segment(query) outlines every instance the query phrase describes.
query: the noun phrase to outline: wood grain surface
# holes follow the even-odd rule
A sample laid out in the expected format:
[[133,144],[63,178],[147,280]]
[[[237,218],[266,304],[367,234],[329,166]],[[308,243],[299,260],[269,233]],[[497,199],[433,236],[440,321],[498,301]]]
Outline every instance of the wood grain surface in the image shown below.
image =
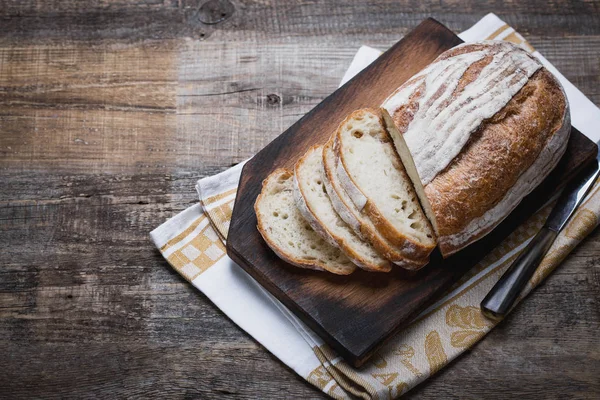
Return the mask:
[[[193,186],[197,178],[217,173],[257,152],[334,90],[361,43],[385,50],[425,18],[432,16],[459,33],[487,13],[493,11],[522,34],[596,104],[600,104],[600,1],[537,0],[524,2],[379,0],[367,1],[232,1],[236,11],[225,21],[207,26],[197,18],[202,1],[108,0],[75,1],[0,0],[0,364],[0,398],[124,397],[229,398],[325,398],[299,378],[231,322],[218,309],[170,269],[150,241],[147,232],[196,201]],[[600,230],[596,230],[532,296],[480,343],[441,372],[409,393],[408,398],[596,398],[600,397],[598,329],[600,325]]]

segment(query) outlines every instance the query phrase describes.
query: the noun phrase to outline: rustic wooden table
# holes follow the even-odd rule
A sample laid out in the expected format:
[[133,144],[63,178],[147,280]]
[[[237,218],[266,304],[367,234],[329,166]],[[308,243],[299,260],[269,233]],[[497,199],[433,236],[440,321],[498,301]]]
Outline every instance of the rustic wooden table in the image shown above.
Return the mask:
[[[477,1],[233,1],[233,14],[223,22],[206,24],[232,12],[226,7],[209,14],[198,9],[204,0],[69,1],[0,0],[0,366],[0,397],[156,397],[242,398],[323,397],[233,324],[202,295],[171,270],[149,240],[148,231],[195,202],[194,180],[220,171],[251,156],[334,90],[358,47],[364,43],[384,50],[429,15],[458,32],[465,29],[492,10],[524,35],[596,104],[600,104],[600,2],[567,0],[515,2]],[[596,230],[534,294],[480,344],[408,395],[415,398],[479,397],[594,398],[600,397],[600,230]]]

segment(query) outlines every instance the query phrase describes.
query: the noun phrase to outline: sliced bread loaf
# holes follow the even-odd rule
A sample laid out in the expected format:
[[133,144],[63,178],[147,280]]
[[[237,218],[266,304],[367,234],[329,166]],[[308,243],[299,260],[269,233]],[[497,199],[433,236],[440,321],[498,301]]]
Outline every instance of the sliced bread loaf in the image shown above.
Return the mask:
[[371,109],[362,109],[352,113],[343,121],[336,132],[334,148],[338,161],[336,172],[341,185],[348,194],[354,205],[372,221],[378,232],[410,259],[419,259],[426,258],[436,246],[433,230],[420,205],[412,183],[398,155],[387,131],[380,111]]
[[340,275],[347,275],[353,272],[357,267],[337,248],[332,246],[313,230],[303,217],[294,203],[293,192],[294,181],[292,172],[285,169],[276,169],[263,182],[262,190],[254,205],[258,223],[257,228],[267,244],[278,256],[289,263],[302,268],[327,271]]
[[421,202],[434,226],[442,256],[447,257],[488,234],[515,209],[522,199],[541,183],[558,163],[567,147],[571,126],[568,100],[558,80],[535,58],[523,49],[509,42],[495,41],[484,41],[459,45],[441,54],[436,60],[397,89],[383,104],[398,129],[392,136],[398,151],[421,197]]
[[294,196],[297,208],[313,229],[331,244],[339,248],[359,267],[368,271],[387,272],[391,271],[391,263],[379,255],[370,243],[364,241],[355,234],[351,227],[346,224],[335,211],[324,186],[323,146],[314,146],[296,163],[294,171]]
[[378,253],[396,265],[409,270],[417,270],[424,266],[428,263],[428,257],[422,259],[414,260],[410,259],[378,232],[376,228],[369,218],[358,210],[348,195],[342,187],[335,172],[337,168],[337,159],[333,147],[334,135],[330,140],[323,148],[323,156],[324,172],[323,181],[328,195],[331,200],[333,207],[338,214],[354,231],[359,237],[371,243]]

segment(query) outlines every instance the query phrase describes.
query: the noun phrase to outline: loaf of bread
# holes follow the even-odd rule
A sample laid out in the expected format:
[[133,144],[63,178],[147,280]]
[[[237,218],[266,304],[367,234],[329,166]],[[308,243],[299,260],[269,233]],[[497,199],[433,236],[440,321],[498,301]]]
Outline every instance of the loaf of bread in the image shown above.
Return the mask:
[[558,80],[525,50],[506,42],[487,41],[458,46],[443,53],[435,61],[396,90],[383,104],[397,128],[397,133],[391,132],[397,150],[414,184],[424,209],[434,227],[442,255],[448,256],[486,235],[506,217],[548,174],[556,165],[565,151],[570,131],[570,117],[567,99]]

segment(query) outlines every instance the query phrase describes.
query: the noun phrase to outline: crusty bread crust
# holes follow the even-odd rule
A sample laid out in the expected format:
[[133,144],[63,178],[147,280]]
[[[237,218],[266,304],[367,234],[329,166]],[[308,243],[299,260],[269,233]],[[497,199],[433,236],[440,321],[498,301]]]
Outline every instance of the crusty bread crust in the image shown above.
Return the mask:
[[[325,168],[325,173],[323,181],[326,188],[327,193],[331,200],[335,210],[338,214],[355,232],[361,239],[366,240],[364,235],[361,231],[361,223],[354,214],[347,206],[338,193],[334,185],[329,178],[327,171],[327,164],[324,164]],[[324,159],[327,156],[323,155]],[[324,147],[324,152],[326,148]]]
[[364,194],[358,187],[348,173],[339,157],[339,145],[337,145],[338,141],[336,140],[334,143],[334,151],[336,155],[336,174],[342,188],[348,195],[358,210],[362,212],[365,208],[368,202],[368,198]]
[[294,181],[293,194],[294,200],[299,211],[312,228],[324,239],[332,246],[336,247],[340,247],[336,241],[322,225],[317,219],[310,209],[303,196],[301,187],[298,182],[296,175],[294,175]]
[[[366,113],[372,113],[379,117],[381,125],[385,126],[381,113],[377,110],[371,109],[361,109],[353,112],[341,123],[335,135],[334,148],[338,161],[337,176],[343,188],[350,194],[350,192],[359,192],[365,197],[366,201],[362,210],[374,224],[379,233],[402,252],[406,258],[417,260],[427,258],[434,248],[436,243],[433,237],[430,243],[424,243],[408,236],[398,230],[383,214],[378,208],[373,200],[364,195],[352,177],[348,174],[344,159],[344,149],[341,128],[350,120],[360,117]],[[395,159],[394,164],[406,180],[410,180],[407,174],[398,155],[394,152]],[[392,146],[392,141],[387,133],[390,144]],[[429,223],[426,218],[424,223]],[[354,203],[360,208],[359,204]]]
[[[336,247],[340,247],[336,240],[318,220],[310,208],[303,195],[301,186],[298,181],[296,170],[298,164],[302,163],[306,157],[305,153],[298,161],[295,168],[293,180],[293,195],[296,206],[304,218],[315,231],[332,246]],[[308,150],[311,151],[315,146]]]
[[[484,236],[502,221],[548,174],[556,165],[566,149],[570,131],[570,117],[567,99],[560,84],[548,70],[538,65],[521,89],[495,114],[482,122],[476,130],[472,132],[458,155],[425,186],[426,201],[431,208],[433,216],[428,214],[435,227],[441,252],[446,257],[456,252]],[[398,100],[391,111],[394,122],[402,134],[406,132],[418,108],[420,98],[425,95],[427,88],[423,84],[401,105]],[[434,63],[465,53],[489,50],[490,54],[511,46],[505,43],[484,42],[458,46],[442,54]],[[460,78],[454,96],[458,96],[461,90],[478,77],[491,60],[490,55],[470,66]],[[515,46],[511,51],[524,53],[520,57],[530,63],[539,63],[523,50]],[[394,92],[399,93],[406,85],[416,85],[419,79],[417,75]],[[389,98],[384,104],[390,106]]]
[[[555,104],[564,100],[565,104],[562,116],[544,119],[549,123],[542,130],[540,136],[546,138],[546,143],[542,145],[537,157],[523,173],[517,177],[516,182],[505,192],[504,196],[480,216],[472,219],[469,223],[461,227],[458,233],[444,236],[439,240],[440,250],[449,255],[454,253],[489,233],[517,207],[521,200],[538,186],[556,166],[566,150],[571,129],[569,106],[565,95],[554,92],[558,88],[563,89],[556,80],[556,86],[547,88],[554,94],[538,100],[537,107],[546,108],[545,102],[551,101],[553,96],[557,96],[558,100],[554,99]],[[527,159],[525,163],[516,157],[510,161],[506,160],[504,165],[528,164],[532,159]],[[546,76],[545,78],[555,79],[545,68],[537,72]],[[528,150],[535,149],[536,145],[529,145]],[[523,129],[520,133],[525,134],[528,129]],[[513,169],[511,176],[516,175]],[[507,109],[502,112],[512,112]],[[441,203],[438,207],[445,207]],[[494,128],[489,128],[490,132]],[[488,174],[487,179],[491,179]]]
[[358,236],[372,244],[375,249],[385,258],[389,260],[396,265],[409,270],[417,270],[428,264],[429,258],[425,258],[420,260],[412,260],[408,258],[398,250],[382,236],[379,234],[372,223],[356,209],[355,205],[346,203],[339,193],[344,190],[339,183],[335,172],[336,166],[331,164],[328,153],[334,151],[333,148],[335,136],[332,136],[329,141],[325,144],[323,151],[323,160],[325,173],[324,178],[324,183],[328,194],[336,211],[342,218],[355,232]]
[[269,185],[270,180],[282,178],[287,179],[293,178],[293,173],[285,168],[279,168],[274,171],[263,181],[262,186],[263,189],[257,198],[254,207],[257,218],[257,229],[267,244],[274,252],[278,257],[291,264],[297,267],[307,269],[330,272],[339,275],[349,275],[357,268],[352,264],[341,266],[334,268],[316,260],[309,261],[294,256],[280,247],[273,241],[267,228],[262,214],[259,209],[259,205],[266,194],[264,189]]

